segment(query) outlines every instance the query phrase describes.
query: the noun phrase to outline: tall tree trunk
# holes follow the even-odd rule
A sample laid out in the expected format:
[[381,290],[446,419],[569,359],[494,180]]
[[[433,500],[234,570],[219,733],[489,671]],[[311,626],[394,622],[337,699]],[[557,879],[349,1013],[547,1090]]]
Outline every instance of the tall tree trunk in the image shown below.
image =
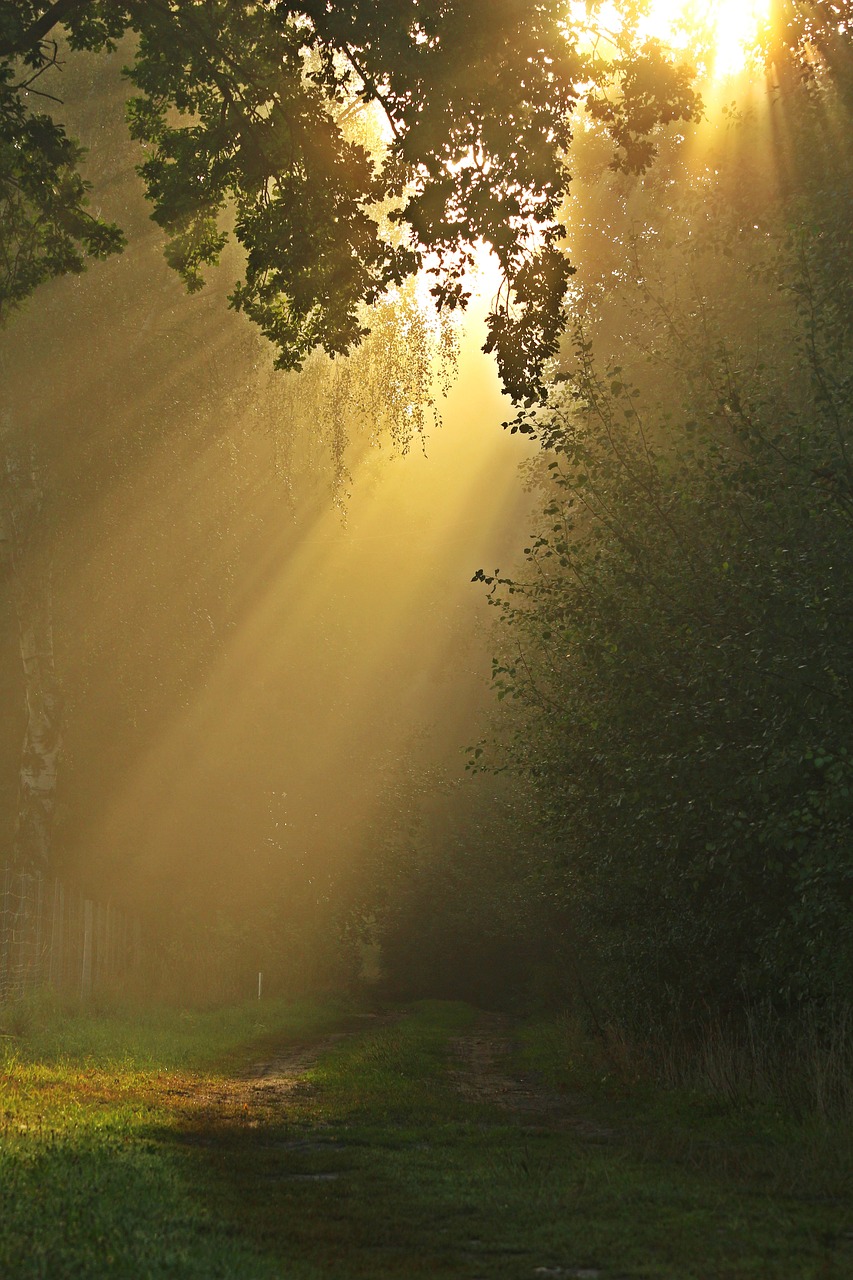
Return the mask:
[[45,873],[50,866],[57,779],[62,744],[61,723],[61,697],[55,669],[52,608],[52,577],[50,560],[36,544],[41,540],[35,537],[43,507],[43,487],[32,454],[25,460],[17,454],[4,429],[2,496],[0,507],[0,554],[10,575],[11,588],[17,614],[26,716],[19,780],[19,795],[12,861],[20,868]]

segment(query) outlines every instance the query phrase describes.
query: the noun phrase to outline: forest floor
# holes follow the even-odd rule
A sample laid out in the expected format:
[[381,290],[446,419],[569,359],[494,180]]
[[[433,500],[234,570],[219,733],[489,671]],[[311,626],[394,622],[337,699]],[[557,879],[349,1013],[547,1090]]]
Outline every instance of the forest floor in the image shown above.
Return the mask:
[[408,1008],[375,1013],[308,1004],[205,1014],[162,1013],[156,1026],[137,1019],[67,1019],[61,1028],[6,1035],[0,1049],[0,1273],[4,1278],[221,1277],[225,1280],[570,1280],[848,1279],[853,1273],[853,1215],[848,1164],[826,1158],[821,1136],[764,1108],[729,1108],[622,1079],[557,1023],[523,1024],[459,1004],[423,1002]]

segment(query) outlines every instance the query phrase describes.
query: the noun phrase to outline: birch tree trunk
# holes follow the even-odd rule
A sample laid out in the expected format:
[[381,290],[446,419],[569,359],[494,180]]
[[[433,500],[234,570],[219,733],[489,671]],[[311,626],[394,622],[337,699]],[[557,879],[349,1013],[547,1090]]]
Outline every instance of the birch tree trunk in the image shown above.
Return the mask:
[[37,530],[43,507],[43,485],[32,454],[25,458],[14,449],[4,422],[2,436],[2,500],[0,504],[0,557],[9,576],[17,616],[26,716],[19,780],[19,797],[12,860],[19,869],[45,873],[50,866],[57,779],[62,744],[60,691],[56,676],[53,635],[51,562],[38,545]]

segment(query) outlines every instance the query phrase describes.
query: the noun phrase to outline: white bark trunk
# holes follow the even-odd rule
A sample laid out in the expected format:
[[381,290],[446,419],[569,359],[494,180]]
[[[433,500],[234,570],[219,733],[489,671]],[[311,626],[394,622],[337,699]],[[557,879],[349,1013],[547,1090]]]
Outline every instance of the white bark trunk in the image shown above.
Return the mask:
[[19,867],[45,872],[51,864],[52,833],[61,747],[61,700],[56,676],[53,639],[51,567],[39,554],[29,554],[43,505],[42,485],[32,458],[23,463],[7,444],[3,459],[2,498],[0,505],[0,554],[9,574],[18,621],[26,714],[26,722],[19,779],[19,800],[12,861]]

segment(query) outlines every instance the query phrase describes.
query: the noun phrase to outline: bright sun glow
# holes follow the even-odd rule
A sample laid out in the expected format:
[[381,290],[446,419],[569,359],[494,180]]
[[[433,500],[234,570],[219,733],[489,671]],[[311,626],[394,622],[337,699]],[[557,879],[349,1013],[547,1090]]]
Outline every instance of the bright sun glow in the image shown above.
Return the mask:
[[[639,25],[640,35],[660,40],[675,49],[696,54],[705,53],[708,71],[717,81],[736,74],[746,66],[769,22],[771,0],[649,0],[646,16]],[[599,33],[619,31],[623,24],[618,0],[606,0],[596,11],[594,26]],[[572,9],[576,18],[583,22],[588,14],[585,0],[575,0]]]
[[713,0],[710,4],[689,0],[652,0],[643,29],[645,33],[681,47],[688,48],[704,45],[709,48],[712,74],[718,79],[733,75],[743,69],[769,20],[770,0]]

